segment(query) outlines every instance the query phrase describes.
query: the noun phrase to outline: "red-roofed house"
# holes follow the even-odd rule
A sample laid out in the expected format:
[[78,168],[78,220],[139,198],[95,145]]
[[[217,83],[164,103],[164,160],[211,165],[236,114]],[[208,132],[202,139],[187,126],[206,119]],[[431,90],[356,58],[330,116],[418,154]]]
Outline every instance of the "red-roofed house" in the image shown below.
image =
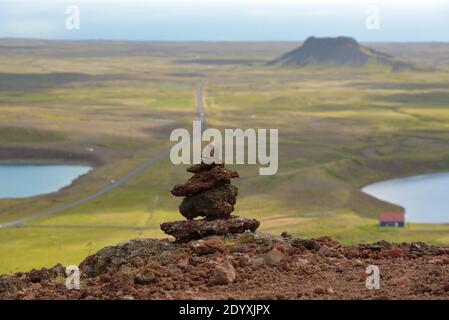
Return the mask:
[[379,225],[382,226],[400,227],[404,227],[405,221],[405,213],[400,211],[390,211],[386,212],[382,212],[379,216]]

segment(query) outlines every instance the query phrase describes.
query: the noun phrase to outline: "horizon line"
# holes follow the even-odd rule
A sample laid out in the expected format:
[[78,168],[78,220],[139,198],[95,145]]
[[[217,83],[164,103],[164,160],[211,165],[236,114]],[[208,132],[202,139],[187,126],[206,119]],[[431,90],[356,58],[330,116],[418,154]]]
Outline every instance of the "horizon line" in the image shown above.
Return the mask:
[[[239,43],[252,43],[275,42],[293,43],[298,42],[304,42],[308,38],[295,40],[283,40],[275,39],[257,40],[251,39],[243,40],[239,39],[215,40],[187,39],[183,40],[177,39],[121,39],[99,38],[72,39],[62,38],[45,38],[23,37],[0,37],[0,41],[11,40],[34,41],[42,41],[55,42],[59,41],[64,42],[92,42],[96,41],[111,42],[155,42],[178,43],[186,42],[197,43],[209,43],[225,42],[232,43],[230,42]],[[400,43],[404,44],[409,43],[434,43],[449,44],[449,40],[420,40],[416,41],[404,40],[359,40],[354,37],[350,37],[361,43]],[[329,36],[321,37],[313,36],[317,38],[336,38],[340,36],[333,37]]]

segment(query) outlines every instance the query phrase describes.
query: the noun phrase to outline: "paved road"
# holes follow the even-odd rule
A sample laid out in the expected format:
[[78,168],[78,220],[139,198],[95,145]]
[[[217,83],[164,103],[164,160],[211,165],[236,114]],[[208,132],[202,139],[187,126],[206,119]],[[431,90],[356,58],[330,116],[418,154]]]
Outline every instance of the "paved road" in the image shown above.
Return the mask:
[[[139,166],[118,180],[106,186],[95,193],[57,208],[51,209],[38,213],[13,221],[0,224],[0,228],[16,227],[23,226],[24,223],[53,215],[74,207],[97,198],[111,191],[124,185],[129,180],[135,177],[153,165],[171,154],[169,149],[163,151]],[[196,88],[196,100],[197,110],[202,126],[202,130],[204,130],[205,126],[204,97],[203,96],[205,81],[204,80],[200,80]]]

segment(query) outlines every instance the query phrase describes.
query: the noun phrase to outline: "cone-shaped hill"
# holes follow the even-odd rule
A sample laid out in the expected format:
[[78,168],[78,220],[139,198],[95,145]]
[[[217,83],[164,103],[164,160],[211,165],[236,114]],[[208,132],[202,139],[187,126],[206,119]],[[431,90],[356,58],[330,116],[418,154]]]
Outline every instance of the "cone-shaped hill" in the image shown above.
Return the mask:
[[324,38],[310,37],[299,47],[269,62],[268,65],[273,65],[293,67],[322,66],[350,67],[359,68],[371,65],[382,65],[390,68],[394,71],[407,70],[415,70],[415,67],[411,64],[394,59],[392,56],[382,53],[367,47],[361,46],[354,38],[340,36],[335,38]]

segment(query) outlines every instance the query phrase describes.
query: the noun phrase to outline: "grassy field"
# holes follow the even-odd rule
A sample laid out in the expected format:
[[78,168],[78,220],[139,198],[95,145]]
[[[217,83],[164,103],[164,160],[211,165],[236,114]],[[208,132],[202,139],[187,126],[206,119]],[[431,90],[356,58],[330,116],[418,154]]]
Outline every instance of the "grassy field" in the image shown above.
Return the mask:
[[[371,242],[383,239],[393,241],[422,241],[449,245],[449,225],[426,225],[408,224],[404,229],[383,229],[376,226],[378,212],[395,207],[374,199],[358,191],[366,184],[394,177],[449,170],[449,45],[437,44],[437,50],[429,51],[428,44],[373,44],[374,47],[428,67],[429,71],[400,73],[368,68],[362,70],[310,68],[306,69],[287,69],[262,66],[263,62],[293,48],[295,43],[185,43],[59,42],[2,40],[0,48],[0,161],[73,162],[69,154],[77,154],[76,162],[91,162],[96,169],[61,192],[23,200],[0,200],[0,224],[60,205],[93,193],[171,145],[168,138],[171,130],[176,127],[191,128],[191,121],[196,117],[194,88],[200,79],[206,79],[207,124],[219,128],[279,128],[279,170],[276,176],[258,176],[258,166],[232,166],[242,174],[236,183],[240,192],[235,214],[261,219],[261,230],[279,234],[283,231],[302,237],[329,235],[345,243]],[[31,222],[20,228],[0,229],[0,273],[8,273],[61,263],[75,264],[102,247],[137,237],[164,237],[159,228],[160,222],[182,218],[176,211],[180,200],[168,193],[172,186],[188,177],[184,167],[172,165],[167,157],[123,186],[97,199],[50,217]],[[85,151],[86,147],[95,147],[94,155]]]

